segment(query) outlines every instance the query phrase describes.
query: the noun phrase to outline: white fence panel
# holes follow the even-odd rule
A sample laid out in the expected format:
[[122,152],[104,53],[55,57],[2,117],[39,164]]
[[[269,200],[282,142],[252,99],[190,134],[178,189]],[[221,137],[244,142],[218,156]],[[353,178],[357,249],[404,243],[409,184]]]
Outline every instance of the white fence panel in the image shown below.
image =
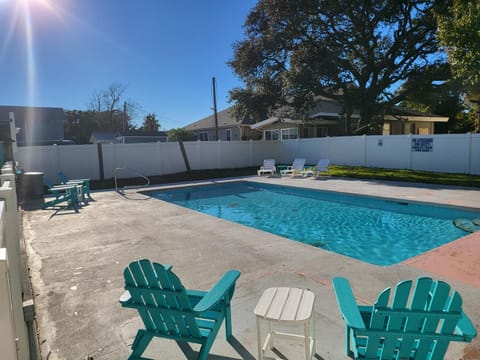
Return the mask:
[[18,147],[18,150],[15,156],[21,167],[25,172],[42,172],[54,183],[58,183],[58,174],[59,168],[57,146],[33,146],[29,147]]
[[319,159],[325,158],[329,158],[329,151],[328,138],[314,138],[310,139],[302,139],[299,141],[298,152],[297,157],[306,159],[306,164],[311,165],[316,165]]
[[252,166],[260,166],[263,164],[263,160],[271,158],[275,159],[277,165],[283,161],[279,155],[283,147],[283,143],[276,141],[253,141],[253,153]]
[[221,167],[221,156],[220,149],[221,143],[217,141],[199,141],[195,142],[188,142],[184,143],[185,149],[189,160],[190,166],[192,170],[213,169],[217,169]]
[[277,156],[276,163],[287,164],[292,164],[293,160],[298,157],[307,157],[301,155],[299,143],[300,145],[300,140],[293,139],[291,140],[286,140],[282,141],[282,145],[279,152]]
[[398,136],[366,136],[365,153],[366,158],[365,163],[365,167],[389,168],[394,169],[408,169],[411,165],[411,154],[410,137],[407,135],[402,135]]
[[98,149],[96,145],[70,145],[68,146],[56,146],[58,153],[58,169],[66,174],[70,179],[81,178],[99,179]]
[[7,248],[0,248],[0,325],[0,347],[3,359],[8,359],[12,360],[17,359],[15,326],[12,311],[12,302],[9,278]]
[[230,141],[228,142],[220,142],[221,168],[240,168],[252,166],[252,143],[249,141]]
[[104,177],[107,179],[114,177],[115,168],[124,168],[129,169],[118,175],[121,177],[136,177],[137,175],[133,173],[129,173],[128,170],[147,176],[160,175],[185,171],[185,167],[178,143],[159,143],[117,144],[103,144],[102,146],[104,169]]
[[337,165],[360,166],[365,166],[365,136],[354,136],[352,137],[346,137],[328,138],[329,149],[328,152],[328,157],[333,164]]
[[473,174],[480,175],[480,134],[473,134],[471,138],[471,146],[469,150],[470,166],[470,173]]
[[442,172],[463,173],[467,173],[469,167],[468,160],[468,156],[470,144],[470,134],[456,134],[453,136],[449,134],[442,134],[444,135],[426,136],[416,135],[412,137],[412,141],[415,139],[432,139],[432,151],[414,151],[412,148],[412,164],[411,169],[416,170],[420,170]]

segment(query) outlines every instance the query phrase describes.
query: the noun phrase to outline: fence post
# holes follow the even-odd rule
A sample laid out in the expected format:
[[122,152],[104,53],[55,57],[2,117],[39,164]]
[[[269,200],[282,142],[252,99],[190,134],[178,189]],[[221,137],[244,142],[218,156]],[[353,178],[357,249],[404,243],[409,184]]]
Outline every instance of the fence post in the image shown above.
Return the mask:
[[251,139],[249,140],[250,146],[249,145],[250,153],[250,166],[252,167],[256,165],[255,163],[254,165],[254,155],[253,144],[253,140]]
[[367,167],[367,137],[364,133],[363,138],[363,166],[366,167]]
[[2,358],[12,360],[17,359],[15,339],[15,328],[12,315],[11,296],[9,282],[8,262],[7,255],[7,248],[0,248],[0,323],[2,324],[0,327],[0,347],[2,355]]
[[472,147],[473,137],[473,133],[467,133],[467,135],[469,135],[468,154],[467,175],[468,174],[472,174]]
[[408,134],[407,137],[408,141],[408,145],[409,161],[409,169],[412,170],[413,170],[413,160],[412,143],[412,134]]

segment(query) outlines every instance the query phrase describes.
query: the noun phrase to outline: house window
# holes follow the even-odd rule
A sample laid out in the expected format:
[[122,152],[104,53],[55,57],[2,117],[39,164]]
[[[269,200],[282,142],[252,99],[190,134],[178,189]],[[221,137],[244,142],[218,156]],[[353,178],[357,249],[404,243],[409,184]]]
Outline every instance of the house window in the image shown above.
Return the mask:
[[418,134],[421,135],[428,135],[430,134],[429,129],[428,127],[419,127],[417,131]]
[[267,140],[278,141],[279,139],[279,130],[277,129],[275,130],[265,130],[264,133],[264,139]]
[[199,140],[202,141],[208,141],[208,132],[200,132],[199,135]]
[[231,129],[227,129],[226,132],[226,141],[231,141]]
[[282,140],[295,139],[297,139],[298,135],[298,131],[297,128],[290,128],[286,129],[282,129]]

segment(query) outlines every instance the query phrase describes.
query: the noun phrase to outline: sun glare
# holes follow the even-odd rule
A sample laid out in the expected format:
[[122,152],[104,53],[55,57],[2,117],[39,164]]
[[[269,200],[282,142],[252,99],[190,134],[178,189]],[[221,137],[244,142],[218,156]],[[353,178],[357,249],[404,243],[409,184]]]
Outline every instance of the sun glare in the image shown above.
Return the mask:
[[13,40],[19,34],[23,33],[24,39],[26,66],[28,102],[32,105],[35,101],[36,77],[34,43],[34,21],[36,18],[48,16],[49,13],[61,18],[62,12],[60,7],[54,7],[51,0],[0,0],[1,10],[10,12],[10,16],[4,16],[4,18],[9,18],[8,29],[4,36],[0,50],[0,61],[5,57],[13,41],[18,41],[17,39]]

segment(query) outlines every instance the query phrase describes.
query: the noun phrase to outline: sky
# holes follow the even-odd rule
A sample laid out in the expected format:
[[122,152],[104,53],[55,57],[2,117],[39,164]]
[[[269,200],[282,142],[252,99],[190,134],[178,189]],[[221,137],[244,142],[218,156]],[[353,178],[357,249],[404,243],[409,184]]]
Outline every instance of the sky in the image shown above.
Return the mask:
[[243,85],[226,62],[233,58],[233,43],[244,38],[243,25],[248,13],[257,4],[254,0],[0,0],[0,105],[59,107],[69,110],[86,110],[94,93],[108,88],[112,83],[126,85],[125,100],[137,103],[141,108],[135,124],[140,125],[146,113],[155,113],[162,130],[181,127],[213,114],[212,77],[216,78],[217,107],[219,111],[231,106],[228,102],[228,93],[232,88]]

